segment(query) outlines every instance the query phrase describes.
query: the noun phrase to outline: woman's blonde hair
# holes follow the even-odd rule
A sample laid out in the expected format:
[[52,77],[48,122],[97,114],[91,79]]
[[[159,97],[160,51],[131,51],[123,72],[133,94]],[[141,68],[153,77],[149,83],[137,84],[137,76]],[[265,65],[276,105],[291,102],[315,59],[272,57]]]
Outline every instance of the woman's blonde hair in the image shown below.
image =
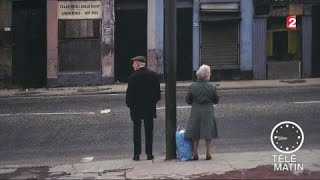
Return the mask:
[[204,64],[201,66],[200,66],[196,73],[196,75],[199,80],[205,80],[210,79],[211,70],[209,66]]

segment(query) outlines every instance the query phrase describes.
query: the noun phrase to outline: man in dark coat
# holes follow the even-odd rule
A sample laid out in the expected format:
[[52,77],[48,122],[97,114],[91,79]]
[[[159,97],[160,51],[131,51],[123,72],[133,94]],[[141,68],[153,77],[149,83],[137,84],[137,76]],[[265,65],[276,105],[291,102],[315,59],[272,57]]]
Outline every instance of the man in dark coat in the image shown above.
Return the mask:
[[142,118],[144,121],[145,137],[146,145],[146,149],[147,159],[151,161],[154,157],[152,153],[153,135],[153,118],[156,118],[156,103],[160,100],[161,96],[160,87],[160,83],[158,77],[156,73],[150,70],[145,67],[146,59],[142,56],[138,56],[131,59],[133,63],[133,67],[134,71],[130,76],[128,80],[128,87],[126,93],[126,103],[130,110],[130,115],[133,122],[134,128],[134,139],[133,137],[134,145],[134,155],[133,160],[138,161],[141,153],[141,126]]

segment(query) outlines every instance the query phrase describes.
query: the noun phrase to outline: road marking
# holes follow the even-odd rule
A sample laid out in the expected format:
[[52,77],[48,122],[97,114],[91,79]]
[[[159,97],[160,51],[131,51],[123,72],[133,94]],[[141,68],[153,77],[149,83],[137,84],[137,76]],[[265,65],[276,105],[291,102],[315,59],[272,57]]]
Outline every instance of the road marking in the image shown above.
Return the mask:
[[191,106],[178,106],[177,109],[186,109],[191,108]]
[[320,103],[320,101],[306,101],[302,102],[293,102],[296,104],[311,104]]
[[38,115],[93,115],[96,113],[94,112],[58,112],[56,113],[24,113],[8,114],[0,114],[0,118],[2,116],[23,116]]
[[83,163],[87,162],[91,162],[94,158],[95,157],[84,157],[86,158],[82,158],[81,161]]
[[108,95],[115,96],[119,96],[121,94],[110,94]]
[[[178,106],[175,108],[180,109],[187,109],[192,107],[190,106]],[[159,107],[155,108],[158,110],[167,109],[165,107]]]
[[[192,107],[193,106],[178,106],[175,108],[180,109],[188,109]],[[155,108],[158,110],[167,109],[165,107],[159,107]],[[216,105],[217,104],[212,105],[215,107]]]
[[112,109],[104,109],[103,111],[102,109],[100,113],[102,114],[106,114],[112,111],[110,110]]

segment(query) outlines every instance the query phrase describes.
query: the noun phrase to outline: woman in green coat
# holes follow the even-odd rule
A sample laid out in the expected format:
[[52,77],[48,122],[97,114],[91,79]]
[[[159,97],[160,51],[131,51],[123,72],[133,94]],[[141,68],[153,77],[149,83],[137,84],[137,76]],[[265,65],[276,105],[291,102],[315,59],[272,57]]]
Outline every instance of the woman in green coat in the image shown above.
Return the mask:
[[206,65],[203,65],[197,70],[196,75],[198,80],[190,85],[186,98],[186,102],[192,106],[190,115],[186,131],[185,137],[192,139],[193,145],[193,160],[198,160],[198,147],[200,139],[205,139],[206,143],[206,160],[210,160],[211,158],[210,148],[211,144],[211,139],[218,137],[217,127],[215,118],[214,113],[214,104],[217,104],[219,100],[219,97],[217,93],[215,84],[209,82],[211,74],[210,66]]

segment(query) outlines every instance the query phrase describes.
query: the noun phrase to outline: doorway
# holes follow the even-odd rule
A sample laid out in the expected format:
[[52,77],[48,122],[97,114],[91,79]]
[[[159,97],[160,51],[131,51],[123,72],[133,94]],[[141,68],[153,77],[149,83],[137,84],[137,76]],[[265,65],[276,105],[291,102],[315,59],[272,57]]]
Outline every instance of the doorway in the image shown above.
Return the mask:
[[267,55],[267,79],[295,79],[300,77],[301,67],[302,52],[301,47],[301,38],[302,20],[301,16],[297,16],[297,30],[288,30],[286,27],[286,17],[280,17],[269,17],[267,20],[267,47],[266,51]]
[[192,26],[193,20],[192,18],[193,14],[193,9],[191,8],[178,8],[177,11],[177,33],[177,46],[177,80],[180,81],[191,80],[192,78],[192,42],[193,24]]
[[130,10],[117,10],[115,17],[115,82],[127,82],[128,78],[133,71],[132,64],[130,59],[135,56],[147,56],[147,9],[134,9]]
[[19,1],[13,1],[12,10],[13,49],[13,62],[12,66],[13,78],[13,83],[20,86],[24,88],[39,87],[45,86],[46,82],[46,22],[46,0],[21,0]]

